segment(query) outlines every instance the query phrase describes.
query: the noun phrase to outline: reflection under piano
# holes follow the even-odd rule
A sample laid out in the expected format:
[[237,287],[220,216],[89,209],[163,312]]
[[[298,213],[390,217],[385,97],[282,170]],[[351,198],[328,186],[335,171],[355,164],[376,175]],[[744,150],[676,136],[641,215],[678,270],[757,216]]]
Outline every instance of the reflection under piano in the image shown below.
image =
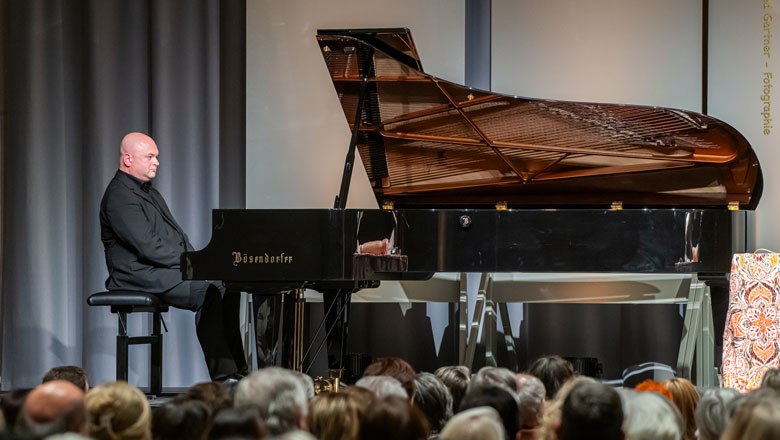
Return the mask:
[[[683,274],[673,300],[686,303],[685,330],[677,364],[680,375],[691,376],[693,349],[698,346],[698,384],[714,382],[708,285],[726,280],[732,253],[746,251],[747,211],[755,209],[763,192],[760,162],[746,139],[726,122],[685,110],[619,104],[579,103],[508,96],[451,83],[425,73],[409,29],[318,30],[316,38],[351,134],[340,188],[332,209],[260,209],[212,211],[212,238],[203,250],[182,254],[183,279],[222,279],[230,288],[251,292],[296,292],[285,297],[295,311],[285,312],[285,334],[295,336],[280,345],[290,354],[282,363],[307,370],[312,359],[305,359],[300,329],[304,289],[321,292],[325,303],[324,333],[330,335],[327,342],[328,368],[337,372],[343,366],[350,319],[350,304],[354,295],[385,295],[388,289],[380,284],[390,279],[408,282],[430,279],[435,273],[483,273],[481,304],[492,322],[497,298],[521,302],[582,299],[580,286],[576,294],[551,295],[562,273]],[[366,170],[379,209],[345,209],[356,153]],[[640,300],[653,283],[623,280],[618,295]],[[554,283],[523,281],[522,295],[516,292],[513,273],[546,273]],[[475,345],[460,332],[455,362],[473,359]],[[602,299],[614,290],[612,282],[600,285]],[[466,308],[459,307],[459,325],[465,325]],[[493,344],[489,339],[487,356],[492,356]]]

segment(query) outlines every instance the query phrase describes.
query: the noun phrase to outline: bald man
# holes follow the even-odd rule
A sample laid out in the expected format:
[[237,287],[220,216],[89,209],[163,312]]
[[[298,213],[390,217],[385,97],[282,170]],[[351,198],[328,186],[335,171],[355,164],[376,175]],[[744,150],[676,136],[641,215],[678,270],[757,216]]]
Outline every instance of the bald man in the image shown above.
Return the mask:
[[238,379],[248,371],[239,330],[239,295],[233,294],[225,295],[223,284],[206,281],[183,281],[180,269],[181,252],[194,250],[187,236],[175,219],[162,196],[152,185],[160,164],[158,147],[154,140],[146,134],[134,132],[126,135],[121,142],[119,168],[103,194],[100,211],[101,234],[109,275],[105,285],[108,290],[133,290],[156,294],[170,306],[195,311],[197,336],[203,350],[210,377],[218,381]]
[[70,382],[63,380],[53,380],[38,386],[29,393],[24,404],[18,430],[25,434],[43,437],[59,433],[70,432],[86,434],[86,410],[84,404],[84,391]]

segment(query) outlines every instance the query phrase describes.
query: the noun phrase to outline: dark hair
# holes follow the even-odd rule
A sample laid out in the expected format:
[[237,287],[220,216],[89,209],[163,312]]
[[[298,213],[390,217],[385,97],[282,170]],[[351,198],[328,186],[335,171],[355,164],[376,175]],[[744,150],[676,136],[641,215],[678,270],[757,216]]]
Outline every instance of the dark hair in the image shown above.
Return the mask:
[[211,440],[233,438],[250,438],[254,439],[263,438],[266,434],[266,429],[258,411],[252,407],[246,407],[234,408],[224,408],[215,414],[212,425],[207,438]]
[[0,396],[0,409],[5,420],[8,429],[10,432],[16,424],[19,415],[24,405],[25,400],[27,396],[32,390],[32,388],[17,388],[19,389],[14,389]]
[[415,391],[414,379],[415,377],[415,372],[413,368],[409,363],[402,359],[397,357],[383,357],[377,359],[368,366],[363,373],[363,377],[368,376],[376,376],[383,375],[392,377],[398,380],[406,391],[409,399],[413,398]]
[[595,438],[608,440],[613,439],[618,440],[622,438],[623,413],[621,400],[619,394],[614,389],[607,385],[595,382],[584,382],[575,386],[567,396],[563,403],[561,410],[560,435],[561,440],[586,440]]
[[365,440],[394,440],[398,439],[413,440],[425,440],[428,435],[428,427],[424,416],[409,400],[398,396],[387,396],[378,399],[368,408],[361,422],[359,438]]
[[64,380],[72,383],[84,391],[87,392],[88,377],[86,371],[81,367],[70,365],[62,366],[52,368],[46,373],[42,379],[42,383],[48,382],[54,380]]
[[427,419],[431,432],[435,433],[440,431],[452,415],[452,397],[448,389],[438,377],[431,373],[424,372],[416,375],[415,380],[416,392],[413,399],[416,407],[420,409]]
[[519,415],[519,410],[517,402],[516,393],[502,385],[484,382],[480,384],[475,383],[470,386],[460,405],[458,412],[482,406],[488,406],[496,410],[501,418],[508,439],[514,439],[520,426]]
[[434,373],[444,384],[449,389],[453,402],[453,412],[457,411],[466,392],[470,382],[470,371],[468,367],[459,365],[457,366],[446,366],[438,368]]
[[180,396],[155,409],[152,414],[152,435],[154,440],[174,440],[182,438],[201,439],[209,426],[211,411],[205,402]]
[[561,386],[570,378],[574,375],[574,369],[570,362],[557,355],[550,355],[541,357],[532,362],[528,368],[527,373],[537,377],[541,380],[545,387],[547,400],[553,399]]

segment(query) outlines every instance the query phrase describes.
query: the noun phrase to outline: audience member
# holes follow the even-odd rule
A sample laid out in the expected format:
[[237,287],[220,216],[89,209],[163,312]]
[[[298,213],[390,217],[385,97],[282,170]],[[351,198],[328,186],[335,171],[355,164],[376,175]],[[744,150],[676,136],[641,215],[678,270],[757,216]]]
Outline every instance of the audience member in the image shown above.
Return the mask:
[[701,440],[718,440],[722,435],[728,420],[726,408],[729,402],[740,394],[737,390],[730,388],[712,388],[706,390],[703,394],[695,411],[695,420],[698,431],[698,438]]
[[268,430],[269,434],[276,435],[296,429],[305,429],[306,418],[308,409],[308,401],[305,388],[300,378],[292,371],[277,367],[269,367],[254,372],[239,381],[234,398],[235,406],[240,407],[250,406],[257,409]]
[[516,379],[519,413],[520,411],[520,429],[526,436],[530,436],[534,433],[528,431],[534,431],[538,429],[541,424],[545,400],[546,391],[541,380],[534,376],[524,373],[517,373]]
[[504,386],[487,383],[481,384],[472,384],[469,388],[461,403],[459,411],[463,411],[469,409],[483,406],[487,406],[495,409],[500,415],[506,434],[506,439],[514,439],[519,429],[519,412],[516,393]]
[[570,391],[577,385],[584,382],[595,383],[595,379],[585,376],[573,376],[562,385],[552,400],[548,400],[543,411],[542,421],[537,433],[537,438],[547,440],[555,440],[557,437],[557,430],[560,423],[561,411],[563,402]]
[[377,359],[373,362],[364,370],[363,377],[384,375],[392,377],[399,381],[405,390],[409,399],[413,398],[415,390],[414,385],[415,372],[413,368],[409,363],[402,359],[397,357],[384,357]]
[[640,383],[634,388],[636,392],[653,392],[661,395],[671,401],[672,399],[672,395],[668,388],[662,383],[655,381],[651,379],[646,379]]
[[574,387],[564,400],[561,411],[561,420],[558,432],[560,440],[589,440],[593,439],[612,440],[623,440],[623,413],[620,395],[611,387],[601,383],[582,383]]
[[423,440],[427,439],[428,428],[424,417],[418,409],[413,406],[409,400],[398,396],[388,396],[377,399],[371,407],[367,409],[360,428],[360,439],[365,440]]
[[623,402],[625,417],[624,427],[626,438],[630,440],[682,440],[684,428],[679,412],[672,402],[658,393],[650,392],[637,392],[626,388],[623,393]]
[[780,438],[780,403],[775,396],[769,398],[767,394],[763,394],[750,399],[748,404],[743,406],[735,415],[726,427],[720,440],[772,440]]
[[527,373],[539,378],[545,386],[547,400],[553,399],[561,386],[574,375],[574,369],[570,362],[557,355],[547,355],[539,358],[532,362],[528,368]]
[[469,368],[465,366],[459,365],[457,366],[446,366],[438,368],[434,373],[447,387],[450,391],[453,401],[453,411],[457,412],[460,406],[460,403],[467,390],[471,377]]
[[207,438],[210,440],[247,439],[260,439],[265,437],[266,433],[266,429],[257,408],[247,406],[238,408],[224,408],[218,411],[214,416],[212,424],[209,430]]
[[0,396],[0,409],[2,412],[4,420],[5,418],[6,429],[11,431],[15,428],[18,418],[18,416],[21,412],[26,398],[33,388],[18,388],[10,391]]
[[413,399],[416,407],[420,409],[425,416],[428,423],[431,435],[438,434],[446,423],[452,416],[452,398],[449,391],[439,378],[431,373],[424,372],[416,374],[415,381],[415,387],[416,391]]
[[45,437],[60,433],[71,432],[82,434],[87,433],[83,390],[72,383],[64,380],[53,380],[44,383],[33,389],[27,396],[23,405],[22,411],[16,422],[16,431],[22,434],[37,437]]
[[209,408],[212,415],[224,408],[231,407],[233,403],[230,394],[223,383],[213,382],[205,382],[193,385],[185,393],[186,397],[204,402]]
[[152,414],[152,439],[157,440],[200,439],[207,433],[211,420],[211,410],[205,402],[191,398],[182,394],[154,410]]
[[85,393],[89,391],[89,383],[86,371],[80,367],[69,365],[67,366],[54,367],[47,372],[42,379],[42,383],[54,380],[65,380],[72,383],[84,391]]
[[398,380],[393,377],[381,375],[374,376],[367,376],[363,377],[356,382],[355,386],[364,388],[370,390],[376,397],[395,396],[409,398],[407,391]]
[[85,398],[85,404],[88,412],[90,436],[98,440],[147,440],[151,438],[151,413],[149,404],[146,397],[138,388],[123,381],[105,383],[91,389]]
[[486,366],[479,370],[472,380],[473,384],[489,383],[504,386],[513,391],[517,392],[517,386],[515,373],[506,368]]
[[506,438],[506,433],[503,426],[502,421],[497,411],[490,407],[483,406],[466,410],[454,415],[446,425],[441,432],[440,440],[502,440]]
[[780,392],[780,368],[772,368],[766,371],[765,370],[761,383],[761,387],[770,388],[777,392]]
[[699,402],[700,396],[696,386],[688,379],[675,377],[664,382],[664,386],[668,389],[672,397],[672,401],[679,411],[682,417],[683,424],[685,428],[683,438],[685,440],[695,440],[697,430],[694,413]]
[[320,440],[358,440],[361,416],[358,399],[355,394],[327,392],[319,395],[312,400],[309,405],[309,412],[307,418],[307,425],[310,432]]

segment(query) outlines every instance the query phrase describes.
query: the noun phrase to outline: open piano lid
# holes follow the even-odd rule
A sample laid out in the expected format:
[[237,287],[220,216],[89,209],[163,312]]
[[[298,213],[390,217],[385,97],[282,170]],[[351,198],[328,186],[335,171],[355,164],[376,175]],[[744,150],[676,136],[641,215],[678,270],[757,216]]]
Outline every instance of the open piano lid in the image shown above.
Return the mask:
[[354,129],[363,80],[364,97],[357,136],[357,148],[380,206],[390,202],[396,207],[492,207],[503,201],[510,207],[604,207],[620,201],[624,207],[694,207],[755,209],[762,193],[762,176],[758,159],[746,139],[730,125],[706,115],[675,109],[631,105],[569,102],[507,96],[462,86],[424,73],[409,29],[355,29],[351,30],[318,30],[317,39],[350,128]]

